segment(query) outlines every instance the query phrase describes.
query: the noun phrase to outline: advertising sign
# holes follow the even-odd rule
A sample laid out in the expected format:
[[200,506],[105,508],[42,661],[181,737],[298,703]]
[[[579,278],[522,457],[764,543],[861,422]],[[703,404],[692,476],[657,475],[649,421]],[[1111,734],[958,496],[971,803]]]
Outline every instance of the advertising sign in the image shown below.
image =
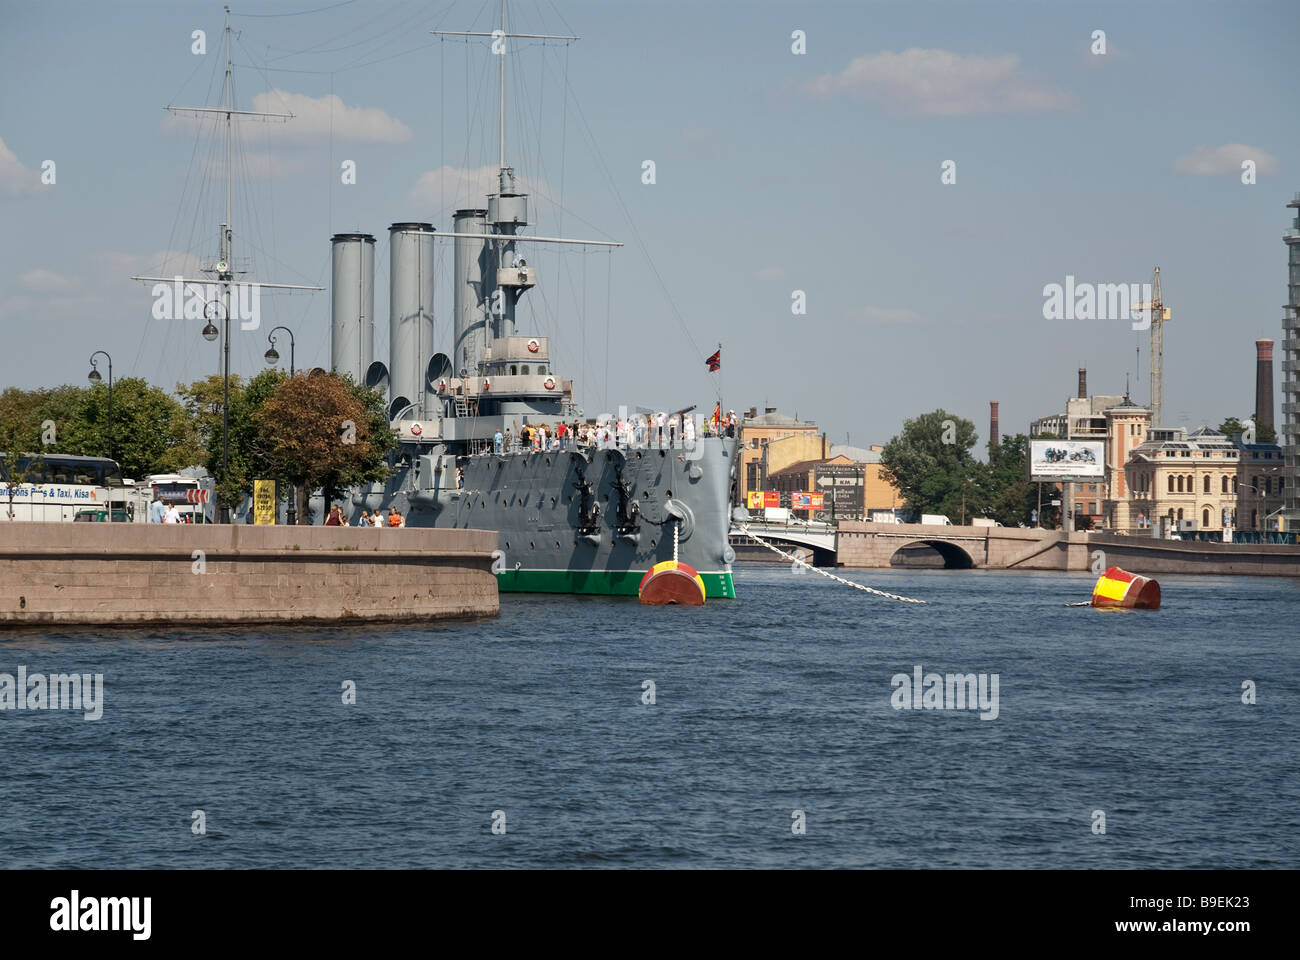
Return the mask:
[[778,491],[749,491],[747,495],[747,507],[752,510],[780,506],[780,495]]
[[820,492],[797,492],[792,494],[792,508],[798,510],[824,510],[824,494]]
[[1104,477],[1105,464],[1104,442],[1053,440],[1030,440],[1030,480],[1051,482],[1084,478],[1097,479]]
[[254,525],[274,525],[276,521],[276,485],[274,480],[255,480],[253,500],[254,520]]

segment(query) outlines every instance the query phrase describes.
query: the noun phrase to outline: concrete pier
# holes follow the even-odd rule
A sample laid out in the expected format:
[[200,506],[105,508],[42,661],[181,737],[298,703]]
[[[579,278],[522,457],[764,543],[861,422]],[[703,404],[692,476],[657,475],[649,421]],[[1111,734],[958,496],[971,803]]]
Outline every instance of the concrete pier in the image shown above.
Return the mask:
[[491,565],[498,535],[493,531],[306,526],[186,525],[14,522],[0,528],[0,625],[213,624],[280,622],[332,623],[378,621],[411,621],[499,614],[497,583]]

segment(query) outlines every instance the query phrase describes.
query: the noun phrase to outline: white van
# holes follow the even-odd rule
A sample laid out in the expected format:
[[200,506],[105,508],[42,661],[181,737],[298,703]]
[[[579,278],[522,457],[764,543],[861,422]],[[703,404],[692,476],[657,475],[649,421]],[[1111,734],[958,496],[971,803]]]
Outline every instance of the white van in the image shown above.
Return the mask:
[[950,519],[945,515],[923,514],[920,522],[925,525],[952,525]]

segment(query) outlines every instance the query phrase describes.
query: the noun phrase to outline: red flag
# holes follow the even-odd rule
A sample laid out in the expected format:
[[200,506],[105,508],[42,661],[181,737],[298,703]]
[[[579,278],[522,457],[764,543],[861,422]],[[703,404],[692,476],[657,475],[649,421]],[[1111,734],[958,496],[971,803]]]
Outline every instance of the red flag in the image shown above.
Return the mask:
[[715,372],[719,370],[720,366],[720,348],[705,360],[710,372]]

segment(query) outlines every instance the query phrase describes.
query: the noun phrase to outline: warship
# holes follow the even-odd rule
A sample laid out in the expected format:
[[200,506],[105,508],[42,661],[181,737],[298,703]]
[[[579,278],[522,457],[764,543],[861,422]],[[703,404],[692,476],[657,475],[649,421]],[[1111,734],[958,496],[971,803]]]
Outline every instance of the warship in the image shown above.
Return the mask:
[[[374,234],[344,232],[331,237],[331,361],[333,369],[383,394],[398,444],[391,456],[388,481],[349,490],[343,508],[352,524],[366,511],[397,509],[409,526],[489,529],[500,532],[494,567],[501,591],[635,595],[644,576],[666,560],[686,564],[700,577],[705,597],[735,597],[728,530],[739,440],[691,408],[674,412],[695,422],[672,437],[613,435],[599,443],[577,446],[571,429],[578,423],[613,426],[636,415],[621,410],[588,418],[574,400],[573,382],[552,366],[550,339],[517,326],[517,306],[542,280],[525,255],[540,244],[622,245],[617,243],[530,235],[529,197],[506,158],[506,57],[504,44],[515,38],[577,40],[507,32],[503,0],[500,31],[451,35],[492,38],[499,61],[499,144],[496,188],[480,206],[455,210],[450,231],[422,221],[393,223],[389,228],[389,351],[387,362],[374,359]],[[453,244],[451,340],[440,348],[435,341],[435,250],[438,243]],[[559,422],[568,425],[563,449],[520,443],[520,431],[542,425],[553,435]],[[321,517],[326,507],[317,497],[312,512]]]

